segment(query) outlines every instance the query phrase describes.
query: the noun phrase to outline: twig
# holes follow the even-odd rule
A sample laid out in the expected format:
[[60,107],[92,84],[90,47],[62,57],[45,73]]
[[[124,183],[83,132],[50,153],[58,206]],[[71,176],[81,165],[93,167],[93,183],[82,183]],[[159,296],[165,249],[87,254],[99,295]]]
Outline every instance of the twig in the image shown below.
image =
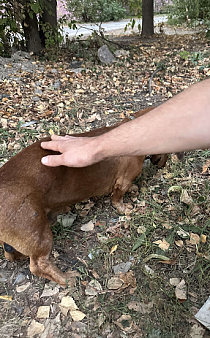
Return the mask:
[[[120,44],[111,40],[105,38],[104,34],[101,28],[101,24],[98,25],[99,30],[97,31],[97,30],[93,28],[89,28],[81,25],[80,24],[78,30],[77,28],[77,33],[81,27],[82,28],[89,30],[93,32],[99,37],[106,41],[107,42],[111,43],[118,46],[118,47],[122,48],[124,47]],[[99,34],[98,32],[99,31]]]
[[149,84],[149,90],[150,96],[152,91],[151,88],[151,83],[153,78],[157,73],[163,69],[162,67],[158,68],[157,70],[153,72],[152,76],[150,77]]

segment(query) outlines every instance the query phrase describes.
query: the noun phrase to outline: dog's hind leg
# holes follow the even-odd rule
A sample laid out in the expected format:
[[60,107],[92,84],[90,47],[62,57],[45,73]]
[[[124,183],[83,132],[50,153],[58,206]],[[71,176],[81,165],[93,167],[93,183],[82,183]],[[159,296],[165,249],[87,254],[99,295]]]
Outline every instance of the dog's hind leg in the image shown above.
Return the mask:
[[17,251],[23,255],[30,257],[30,269],[32,273],[38,276],[49,279],[58,283],[63,286],[66,286],[67,273],[66,275],[51,262],[50,258],[53,242],[53,237],[47,215],[39,200],[31,195],[27,195],[22,202],[17,203],[16,211],[12,212],[10,219],[6,218],[4,222],[1,223],[1,240],[3,243],[7,243],[6,248],[8,251],[12,251],[12,253],[6,253],[11,256]]
[[19,252],[15,250],[12,246],[7,244],[7,243],[0,242],[1,246],[2,245],[4,249],[5,258],[8,260],[13,262],[13,261],[21,259],[25,259],[26,257],[26,256]]

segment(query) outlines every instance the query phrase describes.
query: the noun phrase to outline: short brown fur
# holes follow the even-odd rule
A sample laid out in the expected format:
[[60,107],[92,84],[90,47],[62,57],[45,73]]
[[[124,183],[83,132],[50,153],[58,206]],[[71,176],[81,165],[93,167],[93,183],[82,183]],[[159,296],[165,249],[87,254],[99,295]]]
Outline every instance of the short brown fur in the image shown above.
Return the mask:
[[[91,197],[112,193],[112,204],[120,211],[124,211],[123,196],[130,187],[134,179],[141,174],[144,160],[144,156],[130,156],[110,158],[87,167],[81,168],[71,168],[63,166],[53,168],[45,166],[41,164],[41,158],[54,152],[45,150],[40,147],[41,141],[38,141],[23,150],[7,162],[0,170],[0,236],[1,244],[6,243],[17,250],[11,253],[5,252],[6,259],[13,260],[26,256],[30,256],[30,269],[35,275],[53,280],[61,285],[65,286],[68,275],[59,270],[51,261],[50,256],[52,248],[53,238],[48,217],[50,212],[59,210],[66,206],[68,206]],[[104,127],[85,133],[76,135],[80,137],[91,137],[103,134],[114,128],[120,124],[130,120],[126,118],[120,123],[112,127]],[[148,108],[132,115],[135,117],[141,116],[154,108]]]

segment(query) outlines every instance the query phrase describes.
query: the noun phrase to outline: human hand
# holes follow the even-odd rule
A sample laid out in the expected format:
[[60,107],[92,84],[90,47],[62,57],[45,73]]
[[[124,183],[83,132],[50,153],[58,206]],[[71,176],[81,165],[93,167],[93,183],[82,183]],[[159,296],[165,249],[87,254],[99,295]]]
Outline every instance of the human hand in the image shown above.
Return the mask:
[[41,143],[41,148],[51,150],[61,153],[58,155],[49,155],[42,158],[41,161],[43,165],[54,167],[62,165],[72,167],[83,167],[88,166],[96,162],[97,162],[96,155],[95,137],[75,137],[67,135],[63,137],[64,136],[51,135],[51,141]]

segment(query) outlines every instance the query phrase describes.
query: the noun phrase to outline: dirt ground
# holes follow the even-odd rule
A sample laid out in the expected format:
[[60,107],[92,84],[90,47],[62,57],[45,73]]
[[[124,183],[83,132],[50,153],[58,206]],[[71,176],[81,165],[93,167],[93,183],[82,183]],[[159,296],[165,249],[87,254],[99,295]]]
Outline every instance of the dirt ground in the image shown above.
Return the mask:
[[[164,168],[159,169],[151,164],[149,158],[145,162],[143,172],[124,199],[131,212],[121,216],[112,206],[110,196],[94,198],[69,207],[69,212],[58,217],[57,225],[52,228],[54,239],[52,258],[61,270],[66,271],[70,269],[78,274],[73,286],[65,289],[54,283],[35,276],[30,273],[28,260],[9,262],[4,258],[2,247],[0,253],[0,337],[32,337],[49,338],[53,337],[93,338],[144,337],[153,338],[210,337],[209,331],[193,317],[209,297],[210,278],[209,271],[209,212],[209,150],[201,150],[185,154],[182,162],[172,153]],[[131,52],[129,56],[118,58],[114,64],[104,65],[86,60],[78,48],[78,55],[72,61],[71,52],[65,51],[58,61],[32,61],[39,66],[35,72],[22,70],[0,83],[1,100],[0,121],[0,160],[1,166],[14,154],[41,137],[48,135],[78,132],[116,123],[132,113],[149,106],[156,106],[169,99],[192,84],[208,77],[210,73],[209,42],[202,34],[176,36],[167,36],[163,34],[145,40],[135,36],[127,38],[121,37],[116,40]],[[149,80],[159,66],[163,69],[158,72],[151,83],[151,93],[149,93]],[[71,67],[76,63],[85,70],[75,73]],[[86,231],[80,230],[83,225]]]

